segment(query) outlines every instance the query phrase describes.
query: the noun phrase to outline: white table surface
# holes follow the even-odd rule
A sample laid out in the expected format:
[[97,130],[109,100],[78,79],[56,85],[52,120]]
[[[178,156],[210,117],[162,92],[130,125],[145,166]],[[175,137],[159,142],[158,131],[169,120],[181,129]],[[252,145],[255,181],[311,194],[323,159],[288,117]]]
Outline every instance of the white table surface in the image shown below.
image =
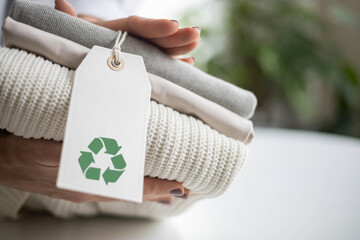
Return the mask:
[[35,215],[16,222],[0,222],[0,239],[75,239],[80,240],[105,239],[147,239],[162,240],[201,239],[274,239],[279,240],[314,239],[319,240],[346,239],[360,239],[360,139],[315,133],[275,129],[257,128],[255,141],[250,146],[250,156],[230,189],[223,195],[217,198],[199,202],[182,215],[156,222],[152,221],[133,220],[105,217],[86,219],[59,220],[47,215]]

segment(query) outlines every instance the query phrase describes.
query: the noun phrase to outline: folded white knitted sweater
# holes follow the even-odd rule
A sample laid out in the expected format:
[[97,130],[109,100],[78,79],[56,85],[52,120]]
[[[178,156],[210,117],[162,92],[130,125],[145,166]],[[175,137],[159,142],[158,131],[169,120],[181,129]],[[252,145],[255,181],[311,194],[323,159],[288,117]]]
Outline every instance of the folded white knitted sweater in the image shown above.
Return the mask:
[[[175,215],[181,212],[194,201],[205,198],[218,196],[226,190],[231,184],[247,155],[247,148],[243,143],[227,137],[219,133],[195,118],[178,112],[152,100],[148,128],[145,167],[145,175],[181,182],[190,192],[188,199],[174,198],[171,204],[166,205],[155,202],[132,203],[124,202],[90,203],[78,204],[34,194],[32,199],[37,201],[41,205],[58,216],[66,217],[74,215],[85,215],[101,213],[149,217],[154,218]],[[0,48],[0,128],[24,137],[52,139],[59,141],[63,139],[74,74],[72,70],[53,63],[43,58],[21,50],[4,48]]]

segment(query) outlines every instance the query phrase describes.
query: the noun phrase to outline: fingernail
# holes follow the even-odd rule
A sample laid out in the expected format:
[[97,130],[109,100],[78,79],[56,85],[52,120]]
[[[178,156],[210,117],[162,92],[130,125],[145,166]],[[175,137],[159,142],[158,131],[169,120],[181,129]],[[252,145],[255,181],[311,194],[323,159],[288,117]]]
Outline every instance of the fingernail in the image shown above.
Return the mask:
[[187,195],[184,194],[184,195],[175,196],[175,197],[180,198],[187,199]]
[[193,57],[191,57],[194,62],[195,62],[195,58]]
[[177,23],[178,26],[179,24],[180,23],[176,20],[170,20],[173,22]]
[[170,204],[170,201],[169,200],[161,199],[163,200],[158,200],[159,203],[166,204]]
[[178,188],[174,189],[168,192],[171,194],[177,196],[185,194],[184,193],[181,188]]
[[201,32],[201,28],[197,26],[193,26],[195,27],[191,27],[196,30],[200,33]]

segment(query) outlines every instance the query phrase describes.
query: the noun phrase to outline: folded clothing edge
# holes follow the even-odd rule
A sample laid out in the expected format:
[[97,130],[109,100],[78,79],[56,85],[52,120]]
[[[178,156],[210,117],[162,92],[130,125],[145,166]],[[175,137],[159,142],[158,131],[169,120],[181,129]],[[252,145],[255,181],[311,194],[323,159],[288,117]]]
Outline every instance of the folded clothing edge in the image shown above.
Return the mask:
[[[142,40],[129,36],[123,44],[122,49],[126,52],[141,55],[144,59],[146,67],[149,72],[164,78],[181,86],[222,106],[246,118],[250,118],[254,113],[257,103],[255,95],[251,92],[219,79],[181,61],[177,60],[171,58],[156,47]],[[95,45],[106,47],[112,47],[117,34],[115,31],[98,26],[56,10],[49,6],[43,4],[30,1],[20,0],[15,0],[10,11],[10,16],[15,20],[68,39],[90,48]],[[176,77],[173,72],[177,72]]]
[[[173,108],[178,111],[187,114],[195,116],[219,132],[227,136],[241,141],[246,144],[250,143],[254,136],[252,122],[209,100],[158,76],[148,73],[152,88],[152,98],[158,102]],[[15,47],[29,51],[46,58],[54,62],[69,68],[75,68],[79,65],[90,49],[69,40],[41,30],[20,22],[18,22],[9,17],[7,17],[3,25],[4,41],[6,47]]]

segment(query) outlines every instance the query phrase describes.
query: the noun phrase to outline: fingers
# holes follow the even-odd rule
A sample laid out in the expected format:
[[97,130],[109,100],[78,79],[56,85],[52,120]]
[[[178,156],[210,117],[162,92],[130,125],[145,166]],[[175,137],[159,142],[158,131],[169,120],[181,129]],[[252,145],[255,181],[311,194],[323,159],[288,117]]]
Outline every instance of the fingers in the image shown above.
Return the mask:
[[144,177],[144,194],[143,196],[144,200],[149,201],[156,201],[160,203],[166,204],[170,204],[173,197],[181,197],[185,194],[186,190],[182,185],[181,183],[175,181],[171,181],[162,179],[148,177]]
[[162,197],[158,199],[157,198],[157,202],[164,204],[170,204],[172,200],[172,196],[164,196],[166,197]]
[[175,181],[171,181],[162,179],[149,177],[145,177],[144,180],[144,188],[143,192],[144,198],[148,198],[150,199],[155,197],[169,195],[169,194],[174,195],[183,195],[185,191],[184,188],[181,183]]
[[[22,159],[31,158],[35,162],[40,165],[50,167],[55,167],[59,166],[60,159],[62,147],[62,143],[51,140],[37,139],[25,139],[21,137],[16,137],[18,142],[17,145],[21,147],[23,156]],[[21,145],[20,144],[21,141]]]
[[[34,143],[30,144],[35,146],[32,148],[34,152],[36,151],[38,155],[38,160],[36,160],[38,164],[49,167],[58,167],[59,165],[61,155],[62,147],[62,143],[51,140],[46,140],[42,139],[42,140],[29,139],[29,141],[38,141],[35,145]],[[36,155],[33,156],[36,157]]]
[[72,16],[76,17],[77,15],[76,11],[75,10],[67,1],[63,0],[55,0],[55,9],[59,10],[60,11],[64,12]]
[[169,36],[177,32],[179,26],[178,22],[174,20],[160,19],[155,19],[145,18],[137,16],[129,16],[131,17],[118,19],[110,21],[103,21],[97,22],[97,24],[114,30],[119,30],[126,31],[130,34],[136,36],[149,39],[157,38],[161,38]]
[[182,47],[192,43],[195,41],[200,39],[200,28],[198,27],[189,27],[180,29],[175,33],[167,37],[159,38],[152,39],[149,41],[161,47],[166,48]]
[[12,159],[20,161],[20,160],[25,161],[29,164],[37,164],[50,167],[54,167],[59,165],[60,158],[62,146],[62,143],[51,140],[39,139],[26,139],[22,137],[16,136],[14,134],[10,134],[7,138],[7,147],[12,156],[11,157]]
[[147,39],[150,42],[156,45],[170,55],[175,56],[186,54],[192,51],[199,45],[200,39],[200,33],[201,31],[199,27],[190,27],[179,29],[179,24],[176,20],[158,19],[152,19],[135,16],[129,16],[131,17],[108,21],[100,21],[95,24],[97,24],[110,29],[117,30],[127,31],[129,34]]
[[[186,199],[188,194],[189,194],[189,190],[183,187],[181,183],[174,181],[165,180],[156,178],[146,177],[144,179],[144,200],[151,201],[156,201],[163,204],[170,204],[174,196]],[[58,190],[46,195],[57,198],[65,199],[70,201],[79,203],[99,201],[119,201],[116,199],[108,198],[99,196],[81,193],[64,190],[56,189]]]
[[[186,54],[190,52],[196,48],[200,41],[200,33],[201,31],[199,27],[190,27],[179,29],[179,23],[175,20],[143,18],[144,17],[134,16],[108,21],[98,21],[98,19],[84,16],[85,20],[110,29],[126,31],[131,35],[147,39],[150,42],[154,44],[170,55],[175,56]],[[55,9],[62,11],[73,16],[77,16],[76,12],[70,4],[64,0],[55,0]],[[192,63],[190,59],[184,61]]]
[[196,40],[196,41],[192,43],[185,46],[172,48],[163,48],[163,51],[171,56],[175,56],[187,54],[188,53],[195,49],[199,44],[200,40]]
[[189,190],[185,188],[185,190],[184,195],[172,195],[160,196],[146,200],[149,201],[158,202],[164,204],[171,204],[173,197],[181,198],[183,199],[187,199],[189,194]]
[[177,59],[192,65],[195,63],[195,58],[193,57],[187,57],[185,58],[175,58]]
[[[165,180],[156,178],[146,177],[144,179],[144,200],[151,201],[156,201],[160,203],[166,204],[170,204],[174,196],[186,199],[188,194],[189,194],[189,190],[183,187],[181,183],[174,181]],[[59,192],[55,192],[56,196],[53,195],[52,197],[63,198],[75,202],[79,202],[79,203],[83,202],[104,201],[119,201],[116,199],[109,198],[93,195],[80,193],[63,190]]]
[[183,196],[180,198],[184,198],[184,199],[188,198],[189,194],[190,194],[190,190],[185,188],[185,192]]

